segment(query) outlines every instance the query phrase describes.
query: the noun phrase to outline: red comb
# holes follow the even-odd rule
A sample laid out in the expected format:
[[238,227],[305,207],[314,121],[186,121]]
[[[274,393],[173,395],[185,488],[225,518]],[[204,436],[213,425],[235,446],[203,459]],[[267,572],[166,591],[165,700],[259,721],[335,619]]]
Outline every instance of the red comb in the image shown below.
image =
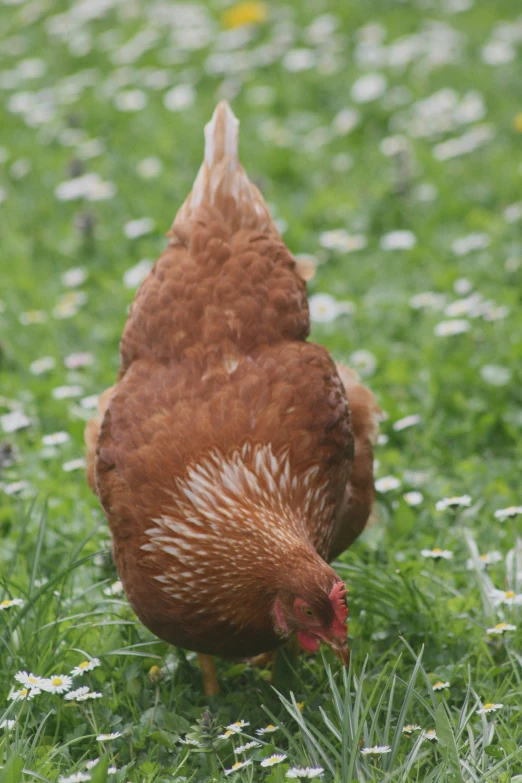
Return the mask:
[[345,624],[348,616],[348,609],[346,605],[345,598],[347,591],[345,584],[341,581],[336,582],[329,595],[329,598],[332,604],[336,618],[340,623]]

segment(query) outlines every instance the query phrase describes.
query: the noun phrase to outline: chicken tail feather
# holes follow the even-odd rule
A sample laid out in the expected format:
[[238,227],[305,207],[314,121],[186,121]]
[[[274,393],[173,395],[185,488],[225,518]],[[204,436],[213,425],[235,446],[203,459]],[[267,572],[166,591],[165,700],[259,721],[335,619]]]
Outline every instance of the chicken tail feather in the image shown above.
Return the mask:
[[239,130],[239,122],[233,113],[227,101],[221,101],[217,106],[211,119],[205,127],[205,148],[204,159],[193,186],[192,190],[179,210],[169,233],[171,244],[182,244],[187,245],[190,238],[192,224],[200,208],[207,207],[217,208],[223,215],[233,231],[243,228],[248,228],[278,234],[266,204],[258,188],[251,183],[239,160],[238,150]]

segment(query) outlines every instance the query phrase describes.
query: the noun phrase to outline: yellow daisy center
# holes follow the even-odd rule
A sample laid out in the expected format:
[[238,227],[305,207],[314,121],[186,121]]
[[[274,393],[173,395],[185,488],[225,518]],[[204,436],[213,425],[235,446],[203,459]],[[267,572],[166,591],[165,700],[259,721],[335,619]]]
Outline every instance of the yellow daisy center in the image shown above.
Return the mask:
[[440,554],[443,550],[440,548],[435,548],[431,551],[435,554]]
[[232,29],[248,24],[259,24],[265,21],[268,16],[268,11],[267,7],[264,3],[253,0],[238,3],[227,10],[223,15],[222,20],[225,27]]
[[28,694],[28,690],[29,689],[25,688],[20,691],[21,696],[26,696]]
[[7,607],[11,605],[11,600],[8,599],[4,599],[0,604],[0,606],[5,607]]
[[514,591],[510,590],[509,590],[505,592],[505,598],[510,599],[514,598],[515,596],[515,595]]
[[80,663],[78,668],[84,670],[82,669],[86,669],[89,665],[90,663],[89,661],[85,661],[81,663]]
[[35,684],[38,682],[38,679],[35,677],[31,675],[28,677],[28,681]]
[[269,724],[266,728],[266,730],[272,730],[276,728],[273,724]]
[[502,630],[506,628],[506,623],[500,623],[495,626],[496,631],[497,630]]
[[436,685],[432,686],[436,688],[439,687],[445,687],[445,683],[441,681],[434,684]]
[[54,686],[59,686],[63,684],[63,682],[62,678],[58,677],[54,677],[52,678],[51,679],[51,684]]
[[492,703],[487,703],[484,705],[484,709],[490,709],[494,707],[494,704]]
[[237,769],[241,767],[242,766],[242,762],[238,761],[233,764],[232,769]]
[[513,127],[516,132],[522,133],[522,112],[519,112],[513,119]]

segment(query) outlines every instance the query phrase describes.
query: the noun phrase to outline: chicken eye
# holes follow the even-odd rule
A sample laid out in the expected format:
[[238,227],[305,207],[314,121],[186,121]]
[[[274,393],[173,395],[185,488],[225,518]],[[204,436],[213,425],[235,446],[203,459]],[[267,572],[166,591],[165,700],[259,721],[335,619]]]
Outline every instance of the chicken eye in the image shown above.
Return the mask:
[[307,617],[311,618],[315,617],[314,616],[313,610],[306,606],[303,606],[301,610],[303,614]]

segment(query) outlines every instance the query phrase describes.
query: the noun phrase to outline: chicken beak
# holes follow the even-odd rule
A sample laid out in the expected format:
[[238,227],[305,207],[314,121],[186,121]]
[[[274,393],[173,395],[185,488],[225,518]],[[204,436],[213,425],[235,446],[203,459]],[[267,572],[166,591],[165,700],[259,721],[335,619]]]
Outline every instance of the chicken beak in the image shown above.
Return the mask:
[[329,640],[326,642],[328,646],[345,667],[348,668],[350,661],[350,650],[347,641]]

